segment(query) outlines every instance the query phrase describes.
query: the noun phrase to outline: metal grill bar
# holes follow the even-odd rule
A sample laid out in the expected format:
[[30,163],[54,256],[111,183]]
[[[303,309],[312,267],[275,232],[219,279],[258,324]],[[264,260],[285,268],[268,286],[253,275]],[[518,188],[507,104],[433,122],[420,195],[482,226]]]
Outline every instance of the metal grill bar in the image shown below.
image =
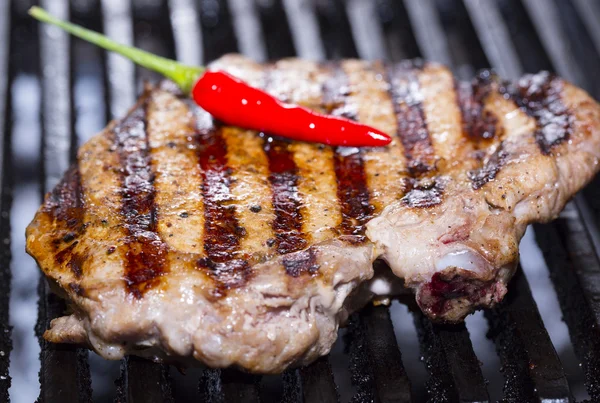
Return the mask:
[[10,2],[4,0],[0,5],[0,144],[2,148],[0,155],[0,185],[1,189],[0,200],[0,242],[2,242],[2,249],[0,253],[0,400],[9,401],[8,392],[11,382],[8,371],[9,367],[10,352],[12,348],[11,331],[9,324],[9,302],[11,277],[10,266],[10,228],[9,213],[11,201],[10,196],[10,185],[8,181],[7,168],[10,163],[10,157],[8,151],[10,147],[10,124],[8,103],[9,95],[9,79],[10,15]]
[[133,356],[128,356],[121,362],[121,373],[120,377],[117,381],[117,401],[125,403],[165,403],[174,402],[171,387],[171,383],[168,374],[168,367],[163,365],[153,364],[143,359]]
[[413,33],[407,10],[404,6],[403,2],[392,0],[379,0],[378,5],[379,15],[387,48],[389,59],[395,62],[406,59],[418,58],[422,56]]
[[[135,89],[134,68],[133,64],[122,57],[109,51],[106,55],[107,85],[108,93],[109,119],[113,119],[119,116],[123,116],[130,107],[134,104],[135,98]],[[130,5],[128,1],[115,0],[101,0],[104,31],[107,36],[124,44],[129,45],[133,45],[133,30]]]
[[304,402],[319,403],[334,403],[338,402],[338,394],[328,357],[322,357],[314,363],[309,366],[298,369]]
[[212,0],[202,0],[200,3],[200,18],[202,29],[203,46],[205,55],[204,56],[206,61],[211,61],[224,54],[238,51],[238,48],[232,25],[231,15],[228,9],[228,5],[226,1],[216,2]]
[[587,390],[593,402],[600,400],[600,333],[600,266],[581,219],[576,213],[573,206],[569,206],[561,215],[555,225],[535,225],[536,239],[542,250],[558,295],[564,318],[569,328],[570,335],[577,355],[581,359],[585,373]]
[[489,398],[485,381],[482,374],[479,362],[473,350],[467,329],[464,324],[451,326],[434,325],[422,313],[414,313],[415,323],[419,331],[421,349],[431,376],[428,382],[428,387],[431,397],[434,401],[441,401],[445,399],[449,401],[472,402],[488,402]]
[[327,58],[332,59],[338,59],[344,57],[357,57],[357,52],[354,41],[347,39],[353,37],[344,6],[340,0],[326,0],[316,2],[316,10],[320,35]]
[[296,54],[289,26],[287,23],[286,14],[280,2],[274,2],[257,0],[257,8],[263,35],[267,58],[274,59],[292,56]]
[[283,3],[290,26],[293,41],[298,54],[303,58],[310,60],[322,60],[326,57],[322,42],[320,38],[315,11],[310,2],[303,0],[284,0]]
[[197,3],[191,0],[169,0],[171,24],[173,27],[173,31],[175,46],[175,52],[178,60],[184,64],[193,65],[201,65],[204,58],[203,46],[198,45],[204,39],[199,25]]
[[523,74],[523,69],[519,60],[515,49],[510,41],[508,30],[502,19],[497,2],[493,2],[478,0],[463,0],[473,23],[476,31],[487,57],[496,71],[503,77],[514,79]]
[[408,12],[415,36],[423,55],[426,59],[439,62],[448,65],[452,63],[448,46],[439,18],[438,13],[434,5],[433,0],[404,0],[405,6]]
[[567,79],[579,85],[585,86],[585,81],[580,67],[574,58],[565,56],[571,54],[571,47],[562,27],[560,16],[554,1],[536,0],[522,0],[525,7],[539,35],[541,41],[553,64],[557,72]]
[[369,0],[347,0],[347,13],[357,50],[361,59],[370,60],[386,59],[385,43],[383,39],[383,33],[380,25],[372,22],[378,20],[377,12],[374,2]]
[[516,274],[511,283],[513,287],[498,308],[486,312],[490,325],[490,332],[494,340],[505,371],[505,386],[504,390],[506,398],[514,398],[518,401],[528,401],[532,399],[551,402],[570,402],[570,393],[568,383],[559,359],[544,326],[523,271],[519,266]]
[[224,402],[254,403],[260,401],[259,390],[260,376],[246,374],[233,369],[221,370],[221,388]]
[[233,23],[233,27],[241,53],[259,62],[264,62],[266,59],[266,48],[264,45],[264,40],[257,9],[253,0],[228,0]]
[[600,24],[597,23],[600,19],[600,4],[597,2],[586,0],[574,0],[572,4],[577,8],[579,15],[582,20],[592,39],[596,49],[596,53],[600,54]]
[[382,306],[376,307],[370,306],[360,313],[360,317],[364,327],[365,339],[365,350],[368,355],[375,388],[375,394],[380,402],[411,402],[411,386],[402,362],[402,356],[396,340],[393,326],[388,308]]
[[[43,152],[44,190],[52,189],[69,166],[71,142],[73,138],[73,123],[71,111],[71,89],[69,39],[65,33],[53,27],[46,25],[40,29],[41,59],[44,67],[42,72],[43,108]],[[45,279],[41,278],[39,287],[40,301],[38,322],[36,330],[41,345],[40,400],[44,402],[90,400],[91,390],[87,360],[87,351],[70,346],[49,343],[42,339],[43,331],[48,328],[51,320],[63,314],[66,307],[63,300],[51,293]],[[45,1],[41,3],[54,15],[67,19],[69,15],[69,2],[63,1]]]

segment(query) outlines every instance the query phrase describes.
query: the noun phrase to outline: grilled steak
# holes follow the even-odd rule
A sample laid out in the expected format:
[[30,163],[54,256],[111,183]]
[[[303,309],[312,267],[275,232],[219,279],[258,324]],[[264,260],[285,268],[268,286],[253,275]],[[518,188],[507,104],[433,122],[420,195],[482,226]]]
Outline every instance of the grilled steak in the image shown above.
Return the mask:
[[[372,125],[395,137],[391,146],[375,149],[337,148],[283,140],[274,133],[259,134],[221,124],[172,89],[168,82],[148,89],[125,118],[112,124],[79,149],[77,162],[46,199],[27,231],[27,246],[56,290],[69,299],[74,313],[54,320],[44,337],[51,341],[87,344],[104,357],[116,359],[131,353],[159,360],[187,362],[191,357],[213,367],[237,366],[253,372],[269,373],[307,362],[328,353],[347,314],[374,298],[384,298],[398,291],[393,278],[415,292],[419,307],[434,320],[458,322],[476,308],[492,306],[501,300],[518,261],[518,244],[528,223],[553,220],[567,202],[598,171],[600,108],[585,92],[546,72],[527,76],[515,82],[504,82],[486,70],[469,83],[457,82],[445,66],[414,61],[391,65],[351,60],[323,65],[291,58],[263,66],[233,54],[216,61],[212,67],[225,70],[286,100]],[[390,265],[380,267],[374,277],[373,262],[378,259]]]

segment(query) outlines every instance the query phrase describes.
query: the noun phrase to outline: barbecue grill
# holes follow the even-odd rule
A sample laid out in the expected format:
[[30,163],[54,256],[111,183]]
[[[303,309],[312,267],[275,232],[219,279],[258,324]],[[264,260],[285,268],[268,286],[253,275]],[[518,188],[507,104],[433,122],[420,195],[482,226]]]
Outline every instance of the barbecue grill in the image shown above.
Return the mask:
[[[589,91],[596,99],[600,99],[600,79],[596,73],[600,60],[600,2],[592,0],[260,0],[71,0],[41,0],[41,5],[60,18],[74,20],[124,42],[191,64],[206,63],[227,52],[240,52],[260,61],[295,55],[316,60],[349,57],[391,60],[420,57],[449,64],[460,78],[468,79],[478,69],[491,66],[507,79],[543,69],[552,70]],[[12,342],[24,349],[24,335],[11,331],[8,315],[12,266],[14,284],[23,282],[24,265],[33,266],[33,261],[11,259],[10,244],[22,245],[21,232],[11,238],[11,219],[30,220],[17,214],[21,205],[11,203],[14,189],[28,196],[36,206],[44,192],[52,188],[73,159],[78,145],[111,118],[121,116],[132,105],[143,81],[157,76],[46,25],[39,25],[25,14],[34,1],[0,0],[0,178],[1,182],[0,231],[3,244],[0,254],[0,401],[8,401],[11,378],[9,364]],[[491,402],[486,381],[466,325],[446,326],[433,324],[409,303],[426,371],[425,396],[416,391],[420,380],[409,376],[411,367],[424,364],[403,359],[393,326],[413,327],[413,323],[393,323],[388,307],[370,307],[352,316],[334,353],[305,368],[289,370],[280,376],[259,377],[230,370],[190,370],[185,378],[196,385],[194,400],[214,402],[338,402],[340,397],[357,402],[407,402],[428,399],[433,402]],[[600,249],[600,178],[572,201],[554,223],[535,226],[536,240],[543,252],[562,312],[554,312],[565,320],[590,401],[600,402]],[[502,305],[484,314],[502,367],[504,402],[573,402],[573,376],[564,369],[542,320],[525,275],[519,270]],[[83,349],[46,343],[40,336],[51,319],[63,313],[65,306],[41,280],[38,287],[39,305],[36,330],[41,348],[40,402],[91,402],[93,390],[107,385],[97,385],[90,376],[101,362]],[[122,360],[113,391],[118,402],[168,402],[186,399],[173,385],[174,369],[133,357]]]

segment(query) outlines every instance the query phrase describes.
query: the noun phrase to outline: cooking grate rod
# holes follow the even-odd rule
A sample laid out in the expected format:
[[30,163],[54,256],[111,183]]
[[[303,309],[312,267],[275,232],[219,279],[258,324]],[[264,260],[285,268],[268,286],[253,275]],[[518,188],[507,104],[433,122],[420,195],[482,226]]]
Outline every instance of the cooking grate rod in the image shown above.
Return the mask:
[[2,249],[0,253],[0,401],[8,401],[8,392],[11,382],[9,371],[9,359],[12,348],[11,335],[11,329],[9,325],[9,304],[11,276],[10,269],[10,229],[9,214],[11,203],[9,176],[8,167],[11,162],[6,150],[10,148],[10,134],[9,103],[9,82],[11,76],[9,70],[9,57],[10,37],[9,33],[10,19],[10,11],[8,1],[0,2],[0,145],[3,149],[0,153],[0,184],[1,188],[0,201],[0,242],[2,242]]

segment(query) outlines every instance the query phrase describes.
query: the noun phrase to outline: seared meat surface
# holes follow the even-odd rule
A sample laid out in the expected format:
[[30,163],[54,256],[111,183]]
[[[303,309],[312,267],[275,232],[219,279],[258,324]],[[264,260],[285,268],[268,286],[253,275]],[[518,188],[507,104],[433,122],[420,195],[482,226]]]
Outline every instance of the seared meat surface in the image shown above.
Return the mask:
[[[518,244],[528,223],[553,220],[572,196],[596,174],[600,155],[600,106],[583,91],[548,73],[526,76],[515,82],[504,82],[489,72],[481,72],[471,83],[458,83],[446,67],[432,63],[405,62],[395,65],[350,60],[324,65],[291,58],[263,66],[231,54],[213,63],[212,68],[223,69],[290,102],[364,122],[390,134],[395,139],[389,147],[373,149],[337,148],[285,140],[272,133],[257,133],[223,125],[176,92],[169,83],[147,89],[131,112],[80,147],[76,164],[46,199],[27,231],[27,247],[56,290],[69,299],[73,314],[55,320],[44,337],[53,342],[85,343],[106,358],[117,359],[128,353],[170,362],[190,362],[192,358],[214,367],[236,366],[258,373],[279,372],[291,365],[306,364],[329,351],[346,316],[372,298],[382,298],[396,292],[394,278],[415,292],[418,305],[433,320],[457,322],[478,307],[491,307],[502,299],[518,261]],[[378,259],[388,263],[377,270],[381,278],[374,278],[373,262]]]

